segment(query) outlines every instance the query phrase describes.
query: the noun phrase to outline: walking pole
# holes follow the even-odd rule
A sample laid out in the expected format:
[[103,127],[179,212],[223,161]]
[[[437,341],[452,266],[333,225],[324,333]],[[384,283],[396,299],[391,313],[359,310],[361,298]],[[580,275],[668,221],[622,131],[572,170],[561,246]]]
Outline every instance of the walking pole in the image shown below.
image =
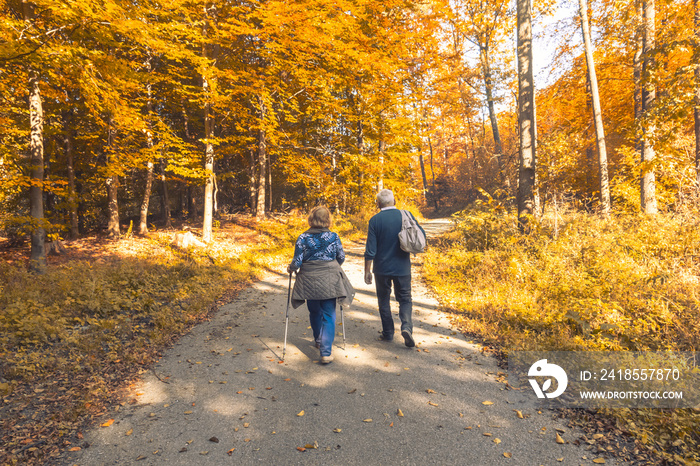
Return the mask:
[[282,361],[284,361],[286,352],[287,339],[288,329],[288,323],[289,319],[288,315],[290,302],[291,293],[291,289],[292,271],[289,274],[289,281],[288,294],[286,310],[285,315],[285,324],[284,343]]
[[341,315],[341,323],[343,330],[343,346],[344,352],[346,349],[346,329],[345,325],[343,307],[341,303],[340,307]]

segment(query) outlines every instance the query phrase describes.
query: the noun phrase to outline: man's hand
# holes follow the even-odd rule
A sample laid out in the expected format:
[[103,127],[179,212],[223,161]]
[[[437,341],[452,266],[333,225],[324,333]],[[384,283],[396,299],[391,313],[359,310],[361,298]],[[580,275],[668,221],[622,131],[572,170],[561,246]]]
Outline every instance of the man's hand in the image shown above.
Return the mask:
[[372,271],[371,273],[372,265],[372,260],[365,259],[365,283],[369,285],[370,284],[372,284]]
[[287,268],[287,272],[290,274],[295,270],[293,269],[291,263]]
[[365,272],[365,283],[369,285],[372,284],[372,273],[370,272]]

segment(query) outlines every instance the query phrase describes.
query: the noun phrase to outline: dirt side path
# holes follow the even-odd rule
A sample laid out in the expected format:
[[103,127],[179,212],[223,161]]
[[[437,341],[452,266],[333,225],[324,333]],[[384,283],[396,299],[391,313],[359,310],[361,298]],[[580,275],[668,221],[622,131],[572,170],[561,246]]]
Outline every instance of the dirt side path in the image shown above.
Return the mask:
[[[63,457],[64,463],[86,465],[119,464],[217,465],[222,464],[417,464],[524,465],[591,464],[597,456],[572,443],[579,437],[547,411],[540,413],[532,406],[518,406],[525,418],[519,419],[509,401],[495,361],[451,328],[448,317],[438,311],[438,304],[421,282],[418,270],[414,270],[414,335],[418,348],[407,349],[398,333],[394,343],[376,341],[380,327],[373,286],[363,284],[363,245],[345,244],[348,256],[344,269],[358,292],[352,308],[345,310],[346,342],[344,350],[340,315],[333,354],[336,362],[320,366],[318,350],[314,349],[305,306],[291,312],[286,362],[281,363],[288,278],[284,272],[271,273],[218,312],[211,321],[198,326],[167,353],[133,390],[134,403],[123,406],[102,420],[115,419],[109,427],[96,427],[84,435],[89,447]],[[441,232],[449,225],[444,219],[425,222],[429,236]],[[566,443],[556,443],[557,431]],[[618,464],[614,459],[606,459],[606,464]]]

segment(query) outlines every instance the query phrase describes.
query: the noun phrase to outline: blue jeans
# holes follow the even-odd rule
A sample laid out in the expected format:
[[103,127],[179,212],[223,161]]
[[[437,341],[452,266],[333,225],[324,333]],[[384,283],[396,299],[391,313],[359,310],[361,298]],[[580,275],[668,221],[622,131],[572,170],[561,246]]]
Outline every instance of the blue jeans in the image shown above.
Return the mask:
[[399,304],[399,316],[401,323],[401,331],[405,330],[412,333],[413,328],[412,321],[411,276],[387,276],[375,274],[375,283],[378,302],[378,307],[382,325],[382,334],[387,338],[393,338],[394,332],[394,322],[391,314],[390,301],[392,283],[394,287],[395,297]]
[[324,300],[307,300],[307,305],[310,315],[310,322],[313,332],[315,342],[320,344],[320,352],[321,356],[330,356],[335,335],[336,315],[336,298]]

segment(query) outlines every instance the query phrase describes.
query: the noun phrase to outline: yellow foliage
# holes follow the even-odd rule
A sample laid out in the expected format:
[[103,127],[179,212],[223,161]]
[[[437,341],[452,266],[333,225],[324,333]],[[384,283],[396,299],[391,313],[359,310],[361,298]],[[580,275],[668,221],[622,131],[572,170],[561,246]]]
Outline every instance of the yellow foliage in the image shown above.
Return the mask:
[[[622,214],[609,220],[582,214],[570,215],[559,221],[557,235],[552,219],[544,218],[529,236],[518,234],[515,216],[497,213],[493,208],[478,208],[454,215],[456,228],[425,254],[425,271],[427,279],[463,330],[477,335],[506,352],[516,350],[655,350],[696,351],[700,346],[700,240],[700,223],[696,216],[668,216],[648,217]],[[700,414],[691,410],[656,412],[652,410],[627,410],[631,412],[605,411],[625,424],[636,426],[635,434],[647,436],[665,458],[673,449],[669,439],[684,438],[686,460],[699,450],[700,436],[690,427],[700,422]]]

